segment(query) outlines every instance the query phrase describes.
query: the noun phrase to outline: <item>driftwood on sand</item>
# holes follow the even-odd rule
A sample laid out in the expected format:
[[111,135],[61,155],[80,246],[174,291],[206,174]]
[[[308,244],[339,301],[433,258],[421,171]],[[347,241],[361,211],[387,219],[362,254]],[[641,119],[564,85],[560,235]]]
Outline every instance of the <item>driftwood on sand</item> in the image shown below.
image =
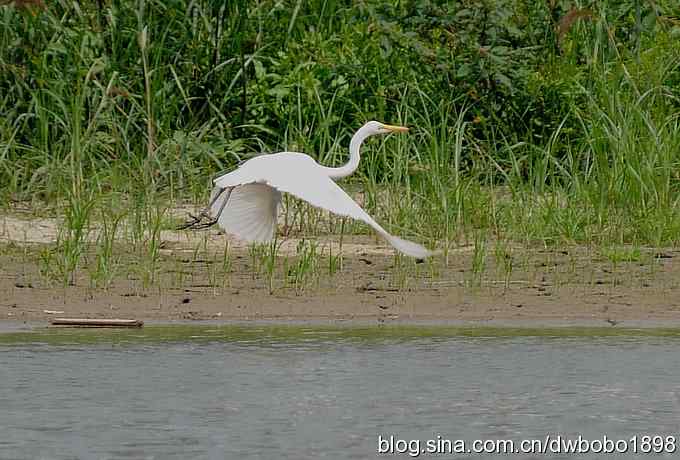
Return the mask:
[[74,318],[54,318],[49,322],[54,326],[88,327],[133,327],[138,328],[143,326],[143,321],[131,319],[96,319]]

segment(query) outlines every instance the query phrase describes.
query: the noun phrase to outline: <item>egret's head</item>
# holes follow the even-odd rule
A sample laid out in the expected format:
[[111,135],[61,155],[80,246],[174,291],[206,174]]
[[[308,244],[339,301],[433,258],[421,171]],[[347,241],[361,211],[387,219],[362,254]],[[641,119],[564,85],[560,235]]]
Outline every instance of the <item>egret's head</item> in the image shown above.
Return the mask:
[[393,125],[389,125],[385,124],[375,121],[370,121],[365,124],[363,128],[368,131],[369,135],[378,134],[386,134],[394,132],[407,132],[409,129],[406,127]]

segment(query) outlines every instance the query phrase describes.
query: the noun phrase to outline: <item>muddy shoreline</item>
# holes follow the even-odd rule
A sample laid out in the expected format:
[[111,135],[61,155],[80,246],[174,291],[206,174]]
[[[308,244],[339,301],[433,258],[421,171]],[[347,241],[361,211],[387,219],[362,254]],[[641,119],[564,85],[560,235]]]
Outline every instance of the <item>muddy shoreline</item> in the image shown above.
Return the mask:
[[[550,271],[514,274],[515,279],[507,284],[484,278],[474,287],[468,283],[465,270],[456,266],[470,266],[463,257],[433,280],[415,279],[398,288],[386,277],[393,259],[383,256],[372,256],[370,265],[357,259],[347,258],[342,272],[300,293],[280,279],[271,294],[262,275],[247,274],[248,267],[233,267],[234,272],[243,276],[233,276],[229,286],[213,287],[197,274],[191,284],[181,287],[141,288],[139,280],[117,279],[108,289],[90,288],[85,280],[78,280],[75,286],[46,285],[41,282],[35,266],[10,269],[6,263],[0,273],[0,321],[46,321],[55,317],[112,318],[130,318],[155,321],[213,320],[222,321],[291,321],[448,322],[533,322],[537,323],[580,322],[617,325],[626,322],[680,323],[680,295],[675,281],[680,273],[672,259],[663,263],[653,275],[641,273],[639,264],[626,264],[616,273],[596,267],[576,269],[568,280]],[[594,280],[584,273],[596,273]]]
[[578,323],[596,323],[616,325],[626,323],[652,322],[661,325],[671,322],[680,324],[680,313],[676,304],[669,302],[650,303],[648,299],[633,300],[633,295],[580,303],[571,296],[554,296],[550,301],[529,299],[523,294],[498,296],[445,295],[437,297],[415,293],[406,295],[373,297],[360,295],[350,296],[345,295],[292,297],[252,295],[244,294],[225,296],[194,295],[188,303],[186,296],[173,294],[118,298],[118,294],[95,295],[84,298],[77,295],[63,297],[43,292],[32,292],[28,294],[11,295],[0,304],[0,320],[17,321],[45,321],[57,317],[96,318],[129,318],[164,322],[194,320],[242,321],[326,321],[412,322],[445,323],[456,322],[569,324]]
[[342,263],[331,273],[328,269],[331,255],[339,253],[338,236],[322,235],[312,239],[318,252],[309,271],[299,278],[294,278],[301,239],[291,235],[283,238],[270,276],[264,268],[266,254],[255,255],[250,248],[237,242],[229,242],[229,264],[222,260],[228,237],[215,231],[197,233],[162,231],[158,257],[154,261],[152,283],[148,282],[149,267],[138,252],[116,247],[111,276],[103,286],[93,283],[97,249],[94,235],[73,279],[66,283],[49,274],[55,261],[45,262],[46,254],[54,253],[57,221],[5,217],[0,239],[0,321],[20,322],[45,321],[55,317],[106,318],[126,318],[164,322],[209,320],[297,322],[301,321],[410,322],[534,323],[539,324],[571,323],[613,325],[631,323],[680,324],[680,252],[674,248],[646,248],[536,247],[488,243],[483,254],[465,241],[450,250],[447,257],[439,256],[420,264],[408,258],[396,258],[392,250],[374,236],[352,235],[344,236]]

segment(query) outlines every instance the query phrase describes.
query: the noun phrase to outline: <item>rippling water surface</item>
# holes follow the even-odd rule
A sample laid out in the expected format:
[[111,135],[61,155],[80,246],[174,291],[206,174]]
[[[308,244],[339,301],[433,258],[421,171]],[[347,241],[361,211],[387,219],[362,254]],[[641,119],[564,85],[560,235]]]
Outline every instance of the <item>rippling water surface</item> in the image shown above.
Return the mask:
[[[438,336],[386,335],[372,341],[369,330],[359,337],[328,331],[299,331],[293,336],[254,332],[243,336],[212,338],[200,334],[177,337],[170,341],[95,340],[90,343],[24,339],[0,346],[0,459],[118,459],[261,458],[265,459],[372,458],[377,454],[379,436],[408,440],[447,439],[530,439],[558,433],[568,437],[628,439],[637,434],[680,435],[680,340],[674,337],[625,336],[603,337],[575,337],[455,335]],[[491,455],[445,455],[445,458],[501,458]],[[547,458],[525,454],[512,458]],[[569,455],[553,455],[549,458],[575,458]],[[602,458],[595,454],[578,458]]]

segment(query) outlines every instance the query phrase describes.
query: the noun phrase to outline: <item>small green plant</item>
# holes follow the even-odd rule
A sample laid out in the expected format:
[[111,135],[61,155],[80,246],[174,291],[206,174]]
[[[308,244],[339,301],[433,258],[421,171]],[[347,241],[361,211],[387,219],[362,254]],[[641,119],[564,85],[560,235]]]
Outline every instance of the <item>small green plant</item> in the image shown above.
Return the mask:
[[308,285],[312,283],[318,283],[319,277],[319,262],[318,245],[316,241],[309,241],[302,238],[296,248],[296,257],[295,262],[291,265],[287,266],[286,271],[289,283],[293,285],[298,295],[307,289]]
[[226,239],[224,249],[222,255],[222,274],[223,272],[222,281],[222,287],[224,288],[226,283],[227,286],[231,286],[231,279],[230,275],[232,270],[232,261],[230,247],[230,241]]
[[86,254],[88,243],[90,215],[95,203],[95,197],[84,198],[74,194],[69,194],[69,200],[64,212],[64,219],[59,231],[55,252],[55,257],[51,259],[56,263],[56,270],[65,286],[75,284],[76,274],[82,258]]
[[276,238],[268,243],[254,243],[249,246],[249,251],[253,268],[253,279],[260,274],[264,274],[267,280],[268,289],[270,294],[274,294],[276,270],[279,252],[282,243]]
[[329,245],[328,266],[328,276],[330,277],[334,276],[337,272],[342,270],[343,260],[343,255],[341,251],[334,255],[332,251],[332,247]]
[[91,284],[95,288],[99,287],[108,288],[116,275],[120,257],[115,251],[115,242],[119,226],[125,214],[110,216],[106,213],[102,212],[99,224],[100,228],[96,243],[96,252],[94,265],[90,271]]
[[146,288],[156,283],[158,272],[158,264],[160,256],[161,240],[161,230],[163,225],[166,208],[160,207],[155,207],[147,211],[146,218],[146,226],[148,229],[146,236],[145,250],[142,254],[142,268],[143,266],[142,276],[143,286]]
[[276,238],[265,245],[265,251],[264,266],[266,277],[267,277],[269,293],[272,294],[274,293],[274,284],[279,251],[281,243]]
[[612,263],[616,265],[621,263],[638,262],[641,260],[642,253],[639,247],[621,246],[617,246],[613,247],[602,248],[602,255],[608,259]]
[[341,221],[341,225],[339,239],[338,250],[336,254],[333,254],[333,248],[332,244],[329,244],[328,267],[328,275],[331,277],[335,275],[338,271],[342,271],[343,265],[343,240],[345,228],[345,224],[346,218],[342,216]]
[[46,247],[41,249],[39,253],[39,272],[41,277],[49,281],[53,281],[60,278],[57,272],[54,254],[54,248]]
[[514,266],[514,262],[512,250],[504,240],[497,239],[494,252],[496,265],[498,271],[504,279],[504,289],[508,290]]
[[414,259],[395,252],[394,258],[393,273],[392,279],[394,287],[401,291],[409,289],[413,280],[419,278],[419,266]]
[[251,274],[253,281],[260,274],[263,272],[264,266],[264,261],[266,254],[265,245],[255,243],[248,246],[248,251],[251,264]]
[[472,286],[481,286],[483,275],[486,269],[486,258],[487,254],[486,241],[486,235],[479,231],[475,233],[470,282]]

